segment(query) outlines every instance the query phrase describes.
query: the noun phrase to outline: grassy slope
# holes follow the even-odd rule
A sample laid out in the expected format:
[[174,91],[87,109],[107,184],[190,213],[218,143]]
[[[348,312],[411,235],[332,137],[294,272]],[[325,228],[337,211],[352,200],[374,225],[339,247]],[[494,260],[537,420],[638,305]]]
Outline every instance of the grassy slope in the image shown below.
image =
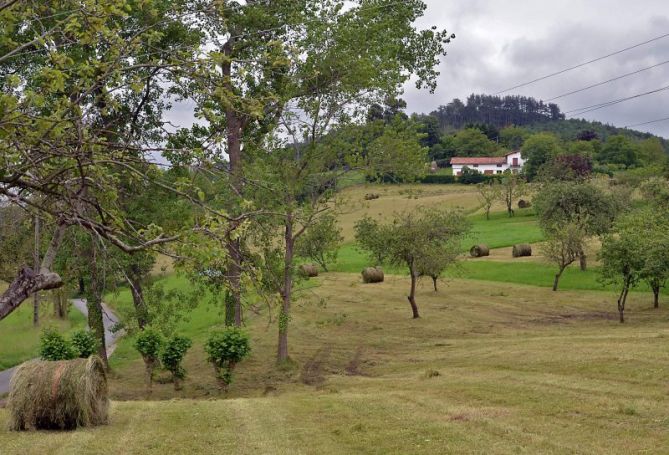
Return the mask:
[[[409,280],[395,277],[380,285],[361,285],[357,275],[329,274],[317,279],[321,286],[308,292],[296,308],[291,330],[291,354],[298,367],[283,372],[274,366],[275,326],[268,327],[264,316],[252,317],[249,322],[254,348],[251,358],[240,365],[229,399],[200,401],[114,402],[111,426],[78,432],[17,434],[4,431],[7,412],[0,409],[0,446],[5,454],[72,453],[224,453],[313,454],[356,453],[662,453],[669,442],[669,397],[666,391],[667,358],[664,340],[669,336],[667,300],[660,310],[652,310],[646,296],[632,295],[627,325],[622,326],[615,321],[615,297],[612,293],[584,292],[553,292],[542,288],[458,280],[435,295],[425,282],[417,296],[424,318],[412,321],[405,297]],[[220,397],[198,342],[187,357],[188,376],[185,391],[175,394],[169,385],[157,385],[153,398]],[[116,399],[143,398],[141,361],[136,357],[117,362],[111,390]],[[188,325],[193,332],[207,314],[210,323],[220,319],[216,313],[202,310]],[[428,378],[427,371],[440,373]],[[317,305],[322,298],[328,305]]]
[[41,331],[44,327],[53,327],[60,331],[65,333],[85,327],[86,323],[83,316],[73,308],[70,312],[68,320],[63,321],[53,317],[50,307],[43,304],[40,327],[34,328],[32,321],[33,313],[32,300],[25,302],[16,310],[0,322],[0,332],[3,340],[0,344],[0,371],[9,368],[38,355],[39,338]]

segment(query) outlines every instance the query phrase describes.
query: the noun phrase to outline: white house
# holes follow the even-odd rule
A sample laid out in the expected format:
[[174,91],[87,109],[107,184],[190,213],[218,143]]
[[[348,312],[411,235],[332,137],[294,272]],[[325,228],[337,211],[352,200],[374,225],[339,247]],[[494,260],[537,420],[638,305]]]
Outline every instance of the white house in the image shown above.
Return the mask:
[[457,176],[461,175],[464,167],[467,167],[471,169],[487,175],[500,174],[509,169],[514,173],[518,173],[522,168],[524,164],[520,151],[514,151],[503,156],[497,157],[454,157],[450,160],[453,171],[453,175]]

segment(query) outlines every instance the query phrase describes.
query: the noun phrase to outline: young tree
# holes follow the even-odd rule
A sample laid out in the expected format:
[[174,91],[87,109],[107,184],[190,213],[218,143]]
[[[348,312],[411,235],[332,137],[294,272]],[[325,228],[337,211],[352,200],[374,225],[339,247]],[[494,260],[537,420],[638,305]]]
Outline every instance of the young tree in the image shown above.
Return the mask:
[[[542,185],[534,198],[534,205],[539,218],[540,225],[547,230],[554,230],[559,229],[564,225],[573,224],[582,227],[587,237],[600,236],[608,232],[618,212],[623,209],[616,201],[612,195],[605,192],[593,184],[588,182],[556,181]],[[581,269],[585,271],[587,264],[586,251],[582,251],[579,256]]]
[[486,219],[489,220],[490,211],[492,207],[492,205],[500,199],[502,192],[501,186],[494,180],[490,180],[492,181],[477,184],[478,195],[479,201],[482,205],[485,211]]
[[560,279],[565,269],[578,259],[583,249],[584,240],[587,236],[583,227],[575,223],[569,223],[560,226],[556,226],[550,229],[544,229],[546,239],[541,248],[544,257],[558,266],[558,271],[555,276],[553,286],[553,291],[557,291]]
[[466,157],[473,156],[490,156],[495,155],[498,149],[497,144],[493,142],[478,128],[466,128],[456,134],[453,143],[457,156],[462,156]]
[[331,212],[324,215],[309,229],[305,233],[298,241],[296,247],[296,254],[301,257],[308,258],[314,261],[322,267],[324,271],[328,271],[328,264],[336,262],[338,250],[343,239],[341,228],[338,227],[336,218]]
[[[441,254],[454,260],[455,256],[452,251],[459,250],[460,242],[470,229],[469,223],[462,213],[453,211],[429,210],[423,208],[416,213],[397,213],[390,223],[382,224],[368,218],[363,219],[362,223],[356,224],[356,239],[363,249],[368,249],[373,255],[381,242],[385,245],[387,261],[392,264],[407,266],[411,280],[410,292],[408,298],[414,319],[420,317],[415,297],[417,281],[420,276],[421,268],[430,268],[429,274],[436,274],[436,269],[442,267],[443,263],[434,269],[429,267],[431,260]],[[364,225],[364,229],[359,228]]]
[[433,283],[434,291],[438,293],[438,280],[446,269],[450,266],[456,263],[460,250],[460,246],[459,242],[453,242],[448,244],[442,249],[437,249],[427,252],[417,260],[416,269],[420,277],[426,276],[431,278]]
[[626,167],[634,166],[638,161],[638,146],[630,139],[623,135],[615,135],[608,138],[597,157],[599,162],[607,164],[617,164]]
[[524,179],[520,175],[507,171],[503,175],[501,182],[501,189],[500,193],[501,199],[507,207],[507,212],[509,217],[515,216],[515,212],[513,208],[513,203],[520,198],[527,194],[527,187]]

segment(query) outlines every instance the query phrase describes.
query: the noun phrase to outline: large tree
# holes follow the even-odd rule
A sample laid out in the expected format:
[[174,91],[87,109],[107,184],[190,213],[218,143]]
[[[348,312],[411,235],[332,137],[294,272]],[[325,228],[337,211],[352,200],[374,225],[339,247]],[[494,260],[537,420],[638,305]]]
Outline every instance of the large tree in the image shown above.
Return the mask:
[[[426,6],[421,0],[398,1],[280,0],[269,5],[264,2],[206,2],[201,21],[212,50],[193,76],[187,88],[197,102],[197,113],[207,124],[201,149],[205,161],[227,156],[226,170],[233,196],[229,201],[228,211],[234,215],[250,202],[262,218],[270,213],[283,224],[284,276],[281,292],[283,321],[289,320],[292,293],[294,242],[311,223],[311,214],[305,219],[302,213],[323,213],[307,201],[322,201],[318,191],[303,199],[307,177],[342,167],[346,160],[336,159],[318,142],[337,126],[365,116],[371,104],[380,102],[414,75],[418,87],[434,88],[437,74],[436,66],[447,42],[453,37],[444,31],[416,29],[415,21],[424,14]],[[237,324],[241,323],[242,275],[244,269],[244,230],[233,230],[225,241],[227,251],[229,287],[235,301]],[[287,324],[280,324],[278,357],[281,362],[288,358]],[[268,207],[261,207],[253,198],[273,185],[272,197],[259,197]],[[324,180],[332,179],[332,174],[325,173]]]
[[118,183],[123,180],[165,185],[146,173],[146,164],[151,161],[165,130],[162,112],[169,106],[165,98],[175,68],[185,65],[192,59],[192,44],[182,2],[165,0],[85,2],[66,0],[60,2],[6,1],[0,9],[0,167],[0,194],[9,202],[39,216],[50,227],[51,237],[39,268],[23,267],[0,298],[0,319],[4,318],[32,293],[61,286],[62,278],[51,269],[68,227],[78,226],[129,254],[172,240],[158,225],[137,222],[126,216],[119,204]]

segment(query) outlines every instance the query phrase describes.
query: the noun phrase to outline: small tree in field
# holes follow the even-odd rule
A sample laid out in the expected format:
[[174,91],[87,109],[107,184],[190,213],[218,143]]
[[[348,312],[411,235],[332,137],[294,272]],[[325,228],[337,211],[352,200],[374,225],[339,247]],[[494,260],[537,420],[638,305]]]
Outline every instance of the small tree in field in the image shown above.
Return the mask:
[[601,271],[604,282],[619,285],[621,290],[618,300],[618,309],[621,323],[624,323],[624,313],[626,301],[629,292],[641,279],[652,280],[654,275],[657,279],[662,279],[667,273],[660,267],[656,268],[654,261],[658,254],[654,249],[665,247],[661,254],[665,254],[669,239],[669,230],[666,224],[666,215],[657,213],[650,209],[641,209],[627,214],[619,219],[610,233],[604,236],[600,256],[602,267]]
[[489,220],[490,211],[492,206],[496,201],[500,199],[501,195],[501,187],[494,179],[489,182],[485,183],[479,183],[477,186],[478,192],[478,196],[479,200],[483,207],[485,211],[486,219]]
[[554,263],[559,267],[554,279],[553,291],[557,291],[560,278],[566,268],[578,259],[580,256],[586,236],[585,230],[579,225],[575,223],[564,225],[557,229],[544,230],[546,239],[541,248],[542,252],[546,259]]
[[250,345],[249,336],[239,328],[229,327],[222,331],[216,332],[211,335],[205,345],[205,350],[208,356],[208,360],[214,367],[219,386],[222,390],[226,390],[232,381],[232,373],[237,364],[250,354]]
[[524,179],[517,174],[507,171],[501,181],[501,200],[505,203],[509,217],[515,216],[515,212],[513,209],[513,202],[526,194],[527,190]]
[[320,218],[317,222],[298,239],[296,247],[296,254],[302,257],[311,259],[322,267],[324,271],[328,271],[327,264],[336,262],[338,249],[343,239],[341,233],[341,229],[337,225],[336,217],[332,213],[327,213]]
[[135,347],[142,356],[145,365],[146,379],[146,385],[148,390],[150,391],[152,387],[154,371],[160,365],[160,353],[164,340],[160,332],[152,328],[148,327],[141,331],[140,331],[135,342]]
[[[430,259],[442,255],[456,260],[452,252],[458,250],[461,239],[469,232],[470,224],[461,212],[453,211],[419,209],[416,213],[398,213],[389,224],[381,224],[367,217],[358,222],[355,227],[357,240],[362,248],[368,250],[372,255],[377,256],[382,244],[385,251],[387,261],[392,264],[407,266],[411,279],[411,286],[408,298],[414,318],[419,318],[419,313],[415,298],[417,281],[421,274],[421,269],[427,265]],[[439,266],[430,270],[430,274],[436,274],[436,268],[443,270],[449,263],[441,262]]]
[[192,345],[192,341],[188,338],[177,336],[172,336],[166,343],[163,351],[161,355],[162,364],[167,370],[171,372],[175,390],[180,390],[182,387],[182,382],[186,375],[186,371],[182,364],[183,359],[187,351]]

